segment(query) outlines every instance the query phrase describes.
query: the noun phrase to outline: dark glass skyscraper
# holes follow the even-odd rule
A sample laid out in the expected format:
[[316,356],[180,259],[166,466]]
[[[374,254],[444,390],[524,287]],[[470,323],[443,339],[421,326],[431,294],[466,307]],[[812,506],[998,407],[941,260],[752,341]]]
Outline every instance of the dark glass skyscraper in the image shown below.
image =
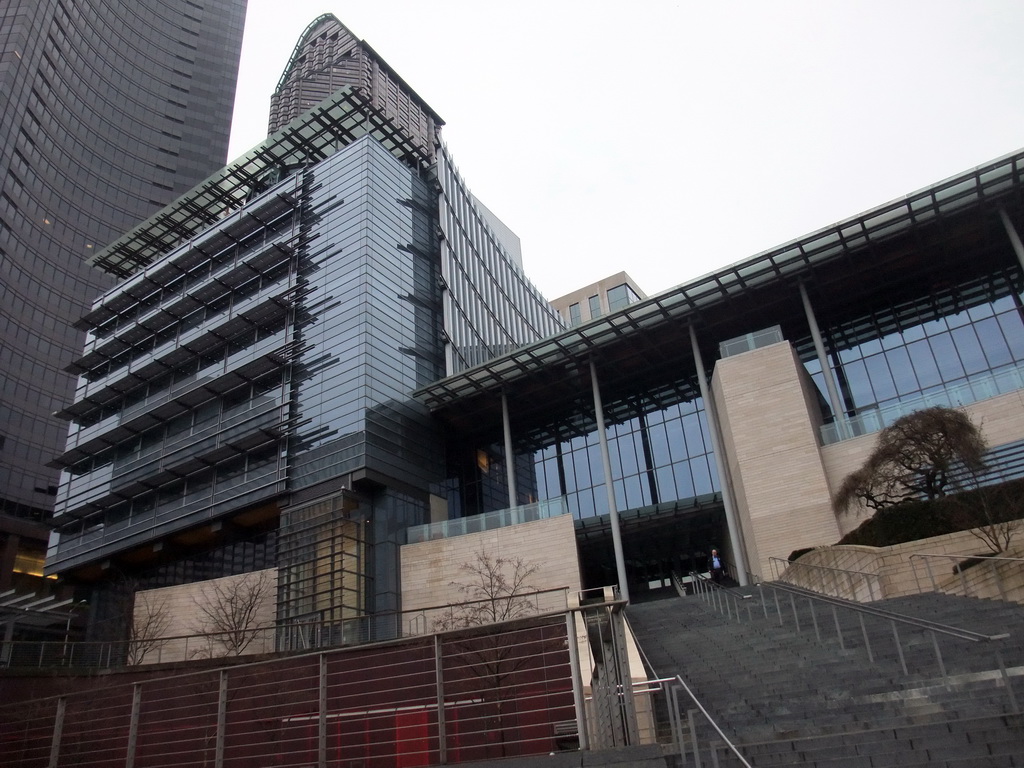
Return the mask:
[[81,350],[84,334],[72,326],[114,278],[87,265],[88,258],[125,230],[155,212],[222,165],[226,156],[246,5],[246,0],[5,0],[0,6],[0,380],[0,588],[5,586],[17,557],[23,571],[43,555],[25,551],[26,541],[40,535],[32,526],[46,520],[53,509],[59,472],[46,466],[63,448],[68,425],[52,416],[72,395],[75,379],[64,370]]

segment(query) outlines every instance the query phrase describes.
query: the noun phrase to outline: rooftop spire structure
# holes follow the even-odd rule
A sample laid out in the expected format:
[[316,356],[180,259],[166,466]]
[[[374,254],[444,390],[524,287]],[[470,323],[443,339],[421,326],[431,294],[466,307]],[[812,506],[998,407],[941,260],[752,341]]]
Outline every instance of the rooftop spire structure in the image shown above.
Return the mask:
[[369,97],[370,104],[407,133],[426,156],[433,158],[439,131],[444,122],[365,41],[360,40],[332,14],[324,14],[313,21],[301,35],[271,98],[269,132],[273,134],[347,85]]

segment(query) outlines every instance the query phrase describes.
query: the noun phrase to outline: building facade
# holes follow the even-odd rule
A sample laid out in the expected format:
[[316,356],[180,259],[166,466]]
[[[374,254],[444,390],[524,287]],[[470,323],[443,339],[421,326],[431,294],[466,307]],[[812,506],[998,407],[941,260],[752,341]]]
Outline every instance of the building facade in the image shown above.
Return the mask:
[[[128,277],[96,300],[79,325],[88,333],[84,353],[73,365],[80,379],[73,402],[61,414],[71,421],[47,569],[90,591],[94,637],[123,618],[125,591],[188,583],[277,566],[277,619],[284,627],[316,621],[339,627],[348,619],[399,608],[398,553],[405,528],[444,515],[445,445],[426,408],[410,393],[475,362],[556,332],[562,324],[503,244],[506,235],[478,205],[440,143],[426,150],[403,122],[391,118],[365,86],[347,85],[115,242],[93,259],[99,269]],[[307,29],[307,44],[345,29],[329,16]],[[411,91],[404,101],[423,104]]]
[[575,290],[551,301],[552,306],[558,311],[568,326],[574,327],[620,309],[648,297],[626,272],[621,272],[589,285]]
[[[962,407],[982,429],[991,447],[987,483],[1024,475],[1024,253],[1019,236],[1024,229],[1024,153],[1018,152],[641,301],[431,385],[419,393],[456,442],[462,462],[449,464],[452,487],[460,489],[466,514],[488,513],[510,495],[482,490],[506,483],[539,503],[562,497],[575,518],[584,585],[627,584],[631,594],[668,587],[670,575],[705,569],[711,547],[720,548],[737,578],[770,577],[772,561],[800,548],[832,544],[861,520],[832,513],[831,498],[846,474],[858,468],[872,448],[876,431],[906,413],[932,404]],[[475,457],[505,444],[514,447],[516,475],[508,478]]]
[[[992,447],[990,481],[1024,474],[1024,152],[1012,154],[647,299],[624,274],[576,293],[607,298],[588,319],[562,321],[523,275],[517,239],[470,192],[439,137],[441,121],[413,91],[382,101],[375,87],[409,88],[366,46],[328,15],[306,29],[275,100],[281,130],[97,254],[94,264],[122,281],[95,301],[78,324],[87,334],[75,396],[61,414],[71,422],[47,567],[89,593],[94,638],[123,630],[126,593],[276,568],[276,615],[284,647],[302,646],[299,628],[315,622],[333,641],[344,641],[351,619],[392,616],[403,604],[399,548],[423,532],[482,530],[483,520],[518,521],[555,508],[571,513],[582,586],[617,584],[628,595],[669,588],[672,575],[703,569],[712,546],[723,552],[738,580],[770,575],[771,561],[799,548],[833,543],[858,521],[835,516],[830,500],[841,479],[868,455],[876,431],[905,412],[936,403],[963,407],[982,426]],[[435,122],[426,131],[412,111],[388,111],[407,103]],[[329,96],[298,116],[308,99],[340,83]]]
[[49,522],[57,491],[60,472],[46,465],[63,450],[68,426],[54,416],[74,391],[75,377],[64,370],[81,351],[83,336],[73,325],[114,279],[88,265],[89,258],[120,234],[193,186],[225,161],[246,4],[244,0],[12,0],[0,8],[0,92],[4,97],[0,116],[0,368],[0,588],[39,588]]

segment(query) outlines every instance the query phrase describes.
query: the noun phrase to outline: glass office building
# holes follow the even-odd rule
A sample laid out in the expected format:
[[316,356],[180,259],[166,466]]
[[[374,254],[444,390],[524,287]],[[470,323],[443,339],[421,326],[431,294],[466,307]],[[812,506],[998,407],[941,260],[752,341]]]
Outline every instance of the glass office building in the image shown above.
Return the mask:
[[[450,488],[465,514],[490,512],[511,498],[505,475],[478,455],[497,456],[508,442],[518,457],[513,483],[519,503],[564,497],[575,518],[585,583],[616,583],[610,532],[612,512],[619,518],[631,593],[668,584],[668,576],[703,564],[716,545],[742,573],[770,577],[769,561],[803,547],[831,544],[859,521],[834,516],[830,495],[869,452],[877,431],[905,413],[931,405],[962,406],[983,429],[991,446],[987,483],[1024,475],[1024,417],[1019,400],[1024,384],[1024,252],[1019,233],[1024,230],[1023,153],[1016,153],[653,297],[639,301],[422,389],[420,395],[453,436]],[[605,464],[593,389],[599,392],[608,450]],[[567,307],[594,291],[585,289],[570,295]]]
[[[116,580],[130,579],[134,589],[180,584],[267,567],[278,567],[278,619],[283,624],[317,621],[340,626],[347,619],[399,608],[398,551],[406,526],[428,522],[441,501],[434,491],[444,482],[444,445],[434,420],[410,393],[464,367],[470,351],[479,359],[555,332],[562,325],[502,243],[507,236],[473,198],[441,145],[428,155],[404,125],[376,107],[372,92],[348,84],[95,256],[96,266],[127,278],[98,298],[80,322],[88,341],[74,368],[80,378],[74,401],[62,410],[71,425],[66,449],[57,462],[64,468],[47,568],[91,590],[94,637],[124,614]],[[324,25],[336,30],[330,19],[312,27],[314,41]]]
[[82,348],[83,336],[73,325],[88,309],[93,298],[113,285],[112,277],[90,267],[87,260],[125,230],[176,198],[225,162],[246,4],[245,0],[9,0],[0,6],[0,45],[2,49],[0,129],[0,421],[0,593],[28,574],[41,577],[48,522],[53,510],[60,473],[47,465],[63,448],[68,425],[52,415],[70,400],[75,378],[65,370]]

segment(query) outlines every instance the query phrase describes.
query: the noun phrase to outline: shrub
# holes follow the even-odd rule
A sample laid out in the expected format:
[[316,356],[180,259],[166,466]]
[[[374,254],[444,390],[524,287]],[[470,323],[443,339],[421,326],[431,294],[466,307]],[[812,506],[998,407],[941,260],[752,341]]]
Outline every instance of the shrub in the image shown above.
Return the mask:
[[1007,499],[1024,497],[1024,478],[994,486],[990,486],[928,501],[908,501],[881,509],[866,521],[841,539],[837,544],[854,544],[881,547],[952,533],[973,527],[961,511],[966,506],[988,504],[992,506],[994,518],[999,522],[1019,518],[1019,508],[1015,505],[1006,503]]

